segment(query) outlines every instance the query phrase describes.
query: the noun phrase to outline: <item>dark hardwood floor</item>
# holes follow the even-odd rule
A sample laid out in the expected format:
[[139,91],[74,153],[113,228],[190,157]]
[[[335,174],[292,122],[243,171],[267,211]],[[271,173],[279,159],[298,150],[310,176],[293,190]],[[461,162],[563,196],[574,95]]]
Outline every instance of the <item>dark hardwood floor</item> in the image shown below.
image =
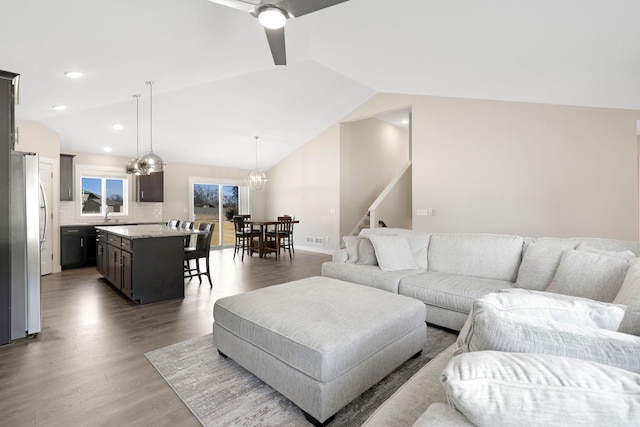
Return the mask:
[[319,275],[322,262],[330,260],[330,256],[298,250],[292,260],[283,255],[279,261],[246,256],[243,263],[238,256],[234,262],[232,249],[211,251],[213,290],[205,279],[200,285],[197,278],[185,282],[185,298],[141,306],[136,305],[111,287],[92,267],[69,270],[42,277],[42,331],[37,337],[19,340],[0,347],[0,426],[199,426],[197,420],[147,360],[143,353],[168,345],[211,333],[213,304],[219,298],[297,279]]

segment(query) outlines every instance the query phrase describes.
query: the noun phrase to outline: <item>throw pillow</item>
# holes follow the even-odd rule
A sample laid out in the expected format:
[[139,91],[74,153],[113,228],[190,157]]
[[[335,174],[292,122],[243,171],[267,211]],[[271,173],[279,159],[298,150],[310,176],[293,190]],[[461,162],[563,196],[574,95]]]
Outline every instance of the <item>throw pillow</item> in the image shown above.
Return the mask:
[[358,255],[357,264],[366,265],[377,265],[378,263],[373,245],[369,238],[360,238],[358,249]]
[[411,249],[407,240],[404,236],[371,235],[370,239],[374,247],[378,264],[383,271],[392,271],[418,269],[418,265],[415,263]]
[[[640,352],[640,337],[591,326],[580,325],[580,319],[589,319],[587,313],[562,314],[566,321],[551,320],[550,318],[519,314],[515,311],[501,310],[489,303],[483,303],[483,297],[475,301],[472,311],[459,336],[456,354],[489,350],[520,353],[538,353],[563,356],[606,364],[635,372],[640,372],[640,360],[637,356]],[[614,313],[617,308],[612,306]],[[553,311],[546,308],[547,312]]]
[[551,281],[559,265],[564,250],[575,248],[578,244],[577,239],[546,238],[534,239],[530,238],[526,238],[523,250],[523,257],[519,268],[515,287],[541,291],[546,289]]
[[498,313],[506,313],[521,316],[530,316],[541,319],[549,320],[586,327],[604,329],[614,331],[618,329],[625,314],[625,306],[621,305],[599,302],[588,299],[545,292],[520,289],[503,289],[486,295],[476,300],[472,306],[470,314],[461,330],[457,341],[459,348],[468,348],[468,344],[471,338],[471,323],[474,319],[476,314],[492,310]]
[[613,302],[617,304],[623,304],[627,306],[624,317],[617,331],[629,334],[640,336],[640,260],[633,263],[629,269],[618,294],[615,298]]
[[631,263],[630,259],[610,256],[583,251],[567,250],[563,254],[557,270],[551,282],[546,290],[550,292],[587,298],[599,301],[610,302],[616,297]]
[[640,375],[601,364],[562,357],[537,354],[517,354],[487,351],[488,352],[469,353],[454,357],[442,372],[441,381],[449,401],[475,425],[484,426],[510,425],[515,426],[567,426],[571,425],[612,426],[637,426],[640,419]]
[[360,241],[360,238],[356,236],[344,236],[343,239],[348,257],[346,263],[356,263],[358,260],[358,249]]

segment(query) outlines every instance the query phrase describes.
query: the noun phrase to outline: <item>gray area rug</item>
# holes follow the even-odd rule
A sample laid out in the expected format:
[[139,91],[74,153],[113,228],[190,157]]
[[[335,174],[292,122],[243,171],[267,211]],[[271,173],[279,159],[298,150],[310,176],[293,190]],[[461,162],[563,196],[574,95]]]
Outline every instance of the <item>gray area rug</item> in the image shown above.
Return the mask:
[[[269,386],[231,360],[220,357],[212,342],[212,334],[172,345],[146,353],[147,358],[204,426],[269,426],[306,427],[310,426],[300,409]],[[406,362],[377,384],[339,411],[330,426],[359,426],[366,421],[373,411],[389,397],[405,382],[431,359],[455,341],[456,335],[452,332],[429,326],[427,335],[429,339],[421,356]]]

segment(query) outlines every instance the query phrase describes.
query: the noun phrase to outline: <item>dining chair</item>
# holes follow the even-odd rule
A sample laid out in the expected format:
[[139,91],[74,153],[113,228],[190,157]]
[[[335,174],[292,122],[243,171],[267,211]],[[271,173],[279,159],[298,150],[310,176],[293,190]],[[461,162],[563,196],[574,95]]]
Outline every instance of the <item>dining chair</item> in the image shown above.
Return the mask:
[[260,239],[261,235],[260,231],[254,229],[244,221],[250,219],[250,215],[236,215],[233,217],[235,236],[235,246],[233,260],[240,249],[242,253],[241,259],[243,262],[245,251],[249,252],[250,257],[253,251],[253,239],[257,237]]
[[[209,263],[211,242],[215,226],[215,223],[201,222],[198,228],[199,231],[205,231],[209,233],[205,234],[198,234],[196,237],[196,243],[194,247],[184,247],[184,259],[185,263],[184,268],[184,279],[198,276],[200,284],[202,281],[201,276],[206,275],[209,281],[211,288],[212,286],[212,282],[210,274],[210,267]],[[201,258],[206,258],[206,271],[201,271],[199,262]],[[191,260],[195,260],[196,266],[192,268],[190,262]]]
[[266,247],[276,253],[276,258],[279,258],[281,249],[289,252],[290,259],[292,258],[291,247],[291,234],[292,218],[290,217],[282,216],[277,218],[277,222],[272,230],[268,230],[265,234],[266,240]]
[[293,241],[293,231],[294,227],[295,215],[293,217],[290,215],[285,214],[283,217],[288,217],[292,219],[291,227],[290,231],[290,235],[289,244],[290,242],[292,252],[295,254],[295,249]]

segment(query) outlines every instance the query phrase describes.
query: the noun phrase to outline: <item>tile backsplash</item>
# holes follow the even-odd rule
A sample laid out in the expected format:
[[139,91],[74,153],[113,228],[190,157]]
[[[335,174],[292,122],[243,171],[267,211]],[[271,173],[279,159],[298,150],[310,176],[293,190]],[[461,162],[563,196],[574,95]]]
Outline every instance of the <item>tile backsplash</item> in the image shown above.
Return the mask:
[[[110,217],[111,220],[120,219],[121,222],[162,222],[162,202],[156,203],[129,203],[129,214],[126,218],[121,218],[113,216]],[[79,215],[76,201],[64,202],[59,202],[59,220],[61,225],[69,225],[83,223],[103,223],[103,217],[84,218]]]

